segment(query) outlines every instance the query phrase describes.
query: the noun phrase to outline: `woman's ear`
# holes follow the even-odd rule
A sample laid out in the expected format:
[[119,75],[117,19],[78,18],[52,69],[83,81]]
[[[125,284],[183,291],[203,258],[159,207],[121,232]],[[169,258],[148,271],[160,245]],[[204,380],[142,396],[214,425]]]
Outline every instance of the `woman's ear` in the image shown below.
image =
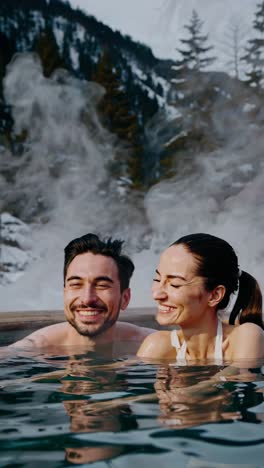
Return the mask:
[[219,285],[213,289],[210,293],[208,304],[210,307],[214,307],[218,305],[222,300],[224,297],[226,290],[225,286],[221,285]]

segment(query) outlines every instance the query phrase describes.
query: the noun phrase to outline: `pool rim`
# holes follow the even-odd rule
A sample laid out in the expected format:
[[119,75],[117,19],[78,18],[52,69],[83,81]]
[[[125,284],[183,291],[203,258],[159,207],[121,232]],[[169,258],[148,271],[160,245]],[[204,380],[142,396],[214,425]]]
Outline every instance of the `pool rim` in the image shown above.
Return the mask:
[[[5,311],[7,312],[0,311],[0,331],[17,330],[25,328],[30,329],[36,329],[57,323],[64,322],[65,320],[64,310],[33,310],[29,311]],[[135,323],[139,325],[152,327],[157,328],[157,324],[155,321],[155,309],[150,307],[146,307],[142,308],[128,308],[125,312],[120,311],[119,320],[120,321]]]

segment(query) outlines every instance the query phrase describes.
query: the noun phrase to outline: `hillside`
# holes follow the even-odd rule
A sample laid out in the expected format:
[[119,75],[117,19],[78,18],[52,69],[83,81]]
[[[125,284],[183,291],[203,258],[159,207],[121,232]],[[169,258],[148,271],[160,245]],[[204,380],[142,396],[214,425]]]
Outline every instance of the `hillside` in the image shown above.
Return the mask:
[[[59,256],[63,245],[73,237],[89,230],[126,239],[130,250],[136,253],[154,243],[161,244],[174,237],[175,232],[222,228],[226,224],[219,220],[224,213],[232,213],[232,206],[240,206],[240,196],[258,175],[258,194],[261,185],[263,142],[263,74],[260,63],[257,75],[249,66],[248,79],[243,81],[223,72],[209,71],[205,65],[218,62],[197,12],[192,15],[188,26],[195,26],[195,40],[200,41],[198,57],[193,54],[194,36],[184,41],[179,61],[158,60],[149,48],[109,28],[84,12],[72,9],[69,3],[56,0],[46,1],[10,0],[8,4],[0,4],[0,82],[1,86],[0,125],[0,158],[1,210],[3,227],[1,268],[3,283],[15,280],[34,264],[52,252],[49,266],[36,264],[37,274],[33,267],[33,278],[36,283],[41,271],[48,277],[61,263]],[[26,231],[29,225],[33,241],[26,245],[16,234],[21,229]],[[10,219],[15,231],[11,241],[7,235]],[[252,220],[254,202],[244,217]],[[26,279],[21,288],[28,287]],[[47,298],[43,291],[43,305]],[[243,202],[242,213],[247,209]]]

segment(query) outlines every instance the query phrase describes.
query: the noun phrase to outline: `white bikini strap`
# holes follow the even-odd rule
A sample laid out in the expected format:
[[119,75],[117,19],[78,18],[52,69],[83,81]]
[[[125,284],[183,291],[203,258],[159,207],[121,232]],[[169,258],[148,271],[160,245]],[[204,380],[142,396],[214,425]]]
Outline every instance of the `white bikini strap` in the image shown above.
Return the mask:
[[176,348],[177,352],[176,358],[176,362],[180,362],[182,364],[186,364],[186,354],[187,346],[186,341],[183,342],[181,346],[177,333],[177,330],[173,330],[171,333],[171,342],[172,346]]
[[[181,361],[186,359],[186,355],[187,345],[185,340],[180,346],[180,342],[177,334],[177,330],[173,330],[171,333],[171,345],[177,349],[177,355],[176,359]],[[222,322],[218,317],[217,329],[217,333],[215,343],[215,351],[214,356],[215,360],[219,361],[223,359],[222,345],[223,337],[223,331]]]
[[186,356],[187,346],[186,341],[184,341],[181,346],[177,353],[177,354],[176,358],[177,362],[185,363],[186,365]]
[[176,349],[180,349],[181,346],[179,340],[177,333],[177,330],[173,330],[171,333],[171,342],[172,346],[176,348]]

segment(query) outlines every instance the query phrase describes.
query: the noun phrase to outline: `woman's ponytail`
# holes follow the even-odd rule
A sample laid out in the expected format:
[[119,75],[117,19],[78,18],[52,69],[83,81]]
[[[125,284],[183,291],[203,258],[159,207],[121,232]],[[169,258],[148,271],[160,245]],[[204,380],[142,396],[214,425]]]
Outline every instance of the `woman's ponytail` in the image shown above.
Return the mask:
[[238,317],[240,325],[241,324],[248,322],[254,323],[264,329],[262,314],[262,294],[258,283],[255,278],[248,273],[243,270],[239,279],[239,291],[238,296],[232,311],[229,318],[229,324],[234,324],[237,317]]

